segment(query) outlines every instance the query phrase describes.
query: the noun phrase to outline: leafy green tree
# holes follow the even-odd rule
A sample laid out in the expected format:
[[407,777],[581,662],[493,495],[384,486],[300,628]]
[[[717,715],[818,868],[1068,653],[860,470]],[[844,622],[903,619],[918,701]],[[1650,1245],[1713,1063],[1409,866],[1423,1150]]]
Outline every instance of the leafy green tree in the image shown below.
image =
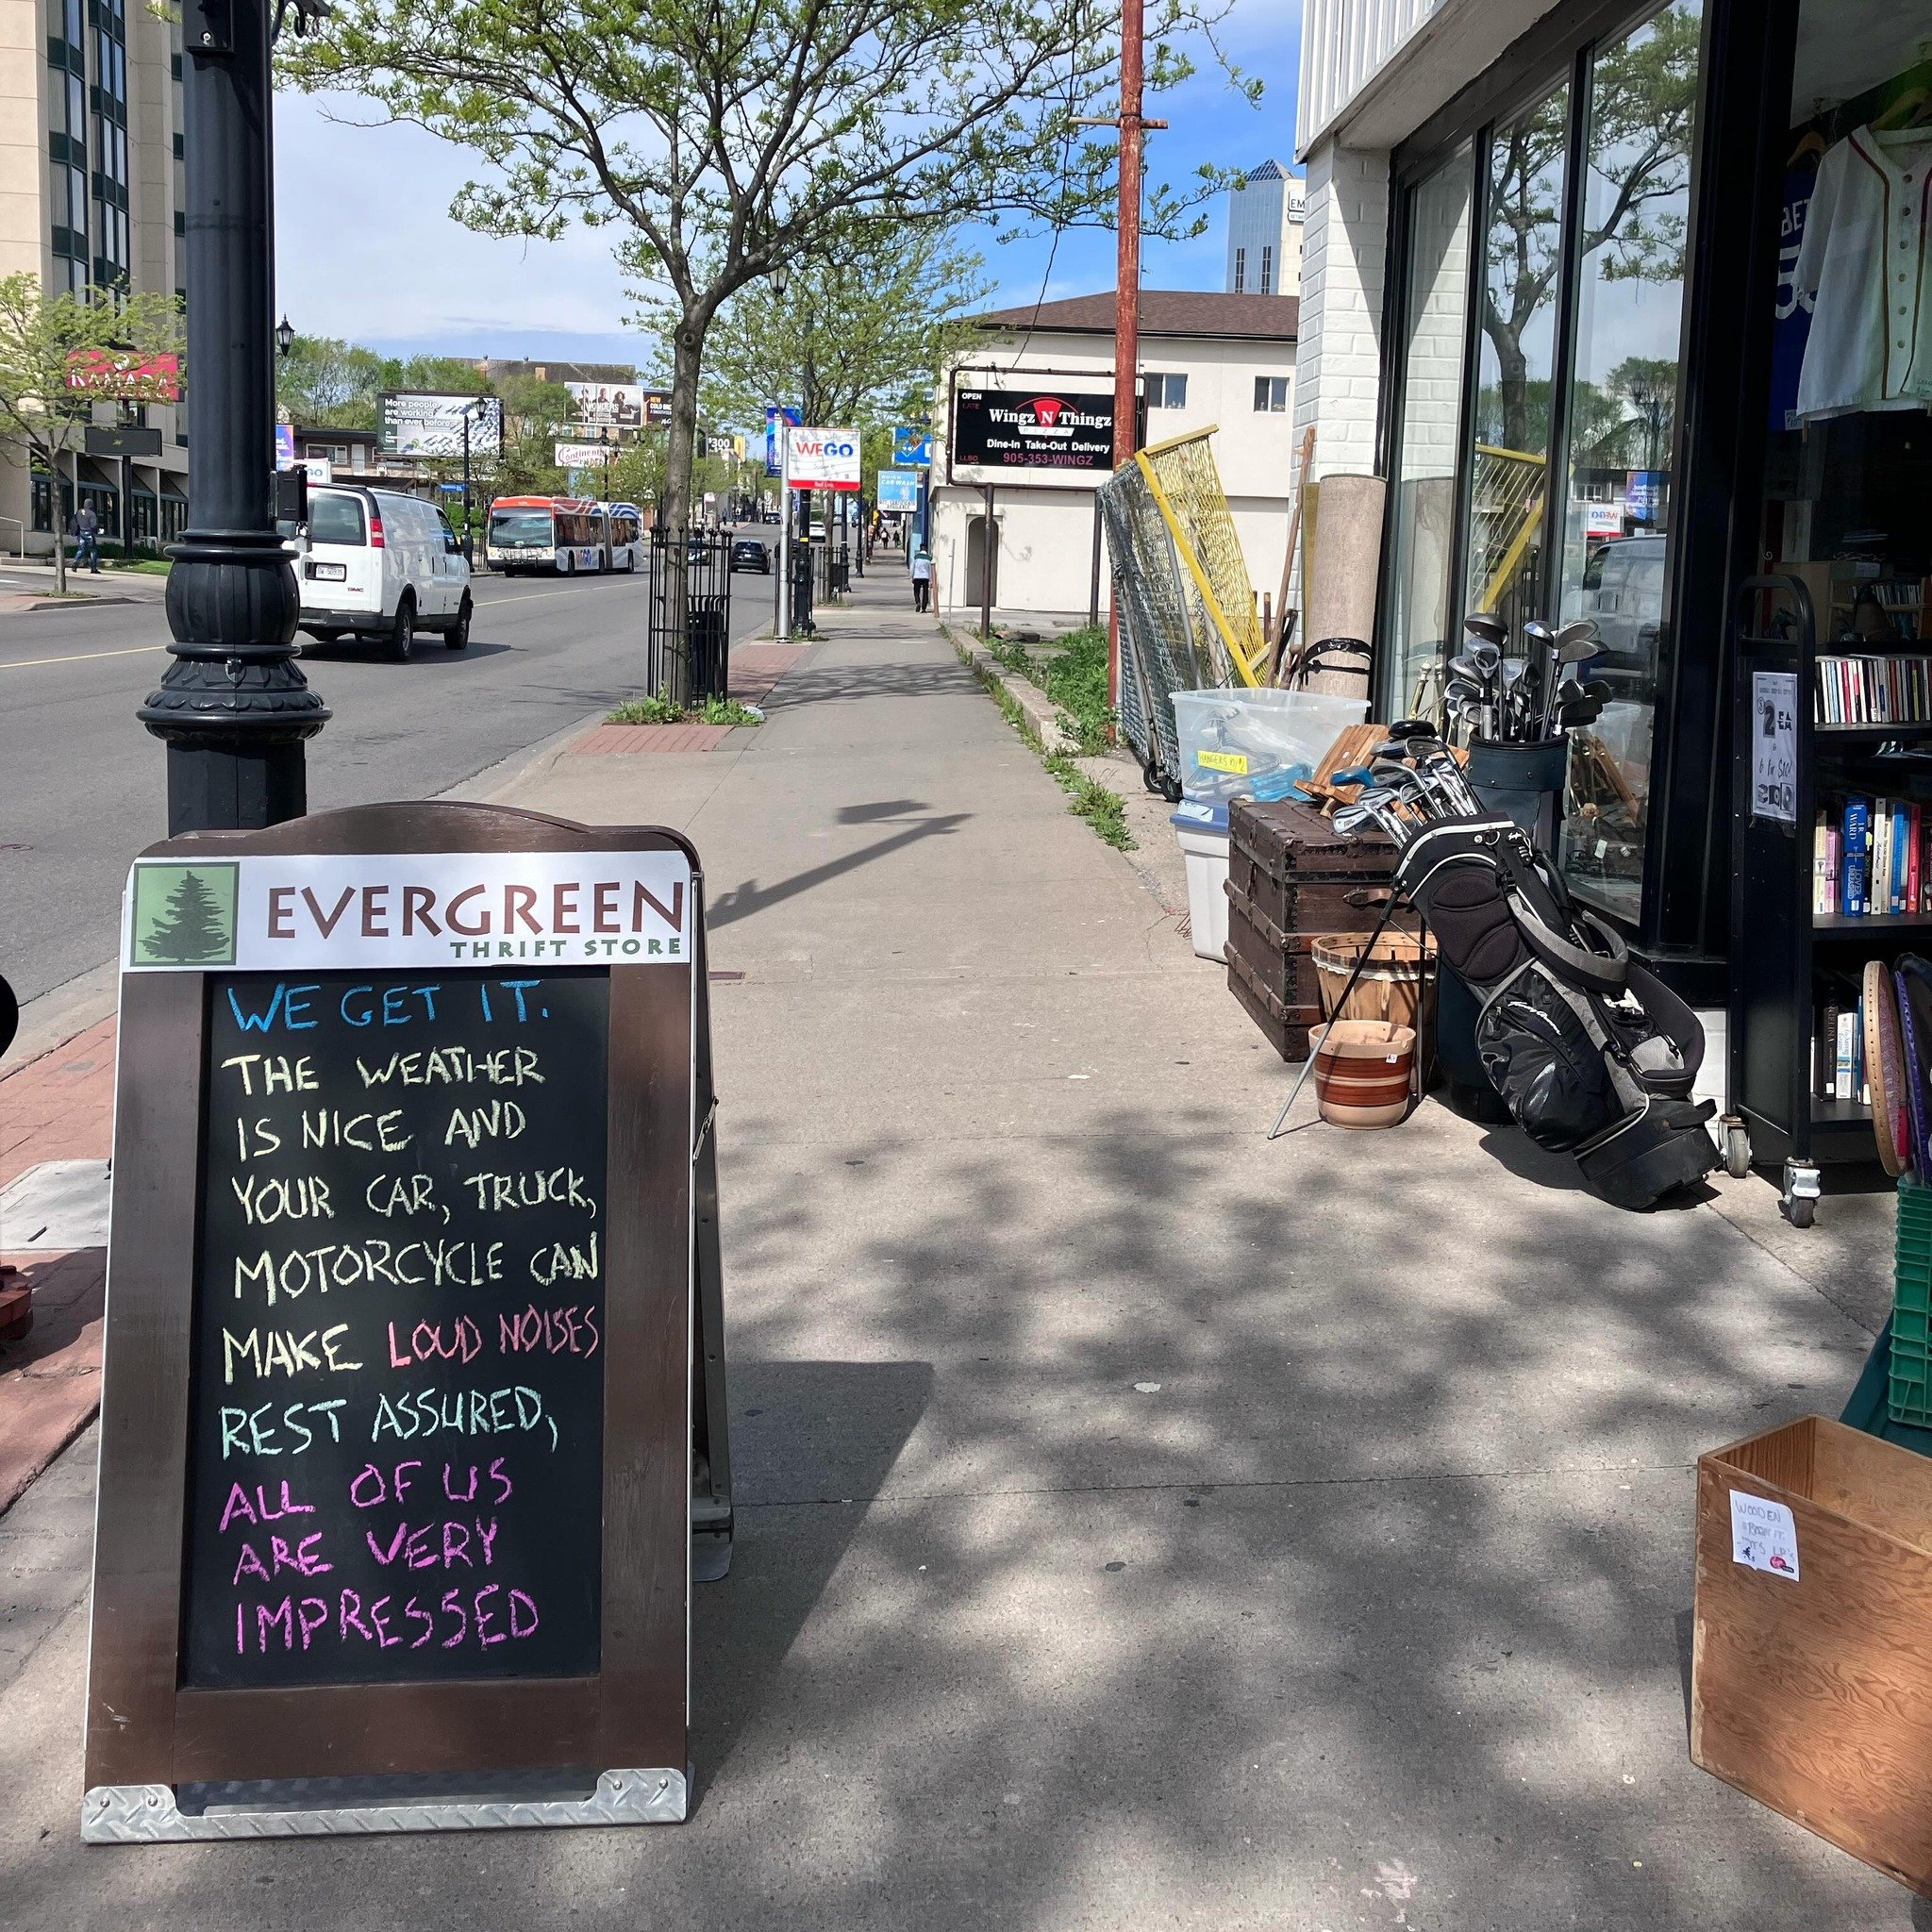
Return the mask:
[[81,447],[95,400],[104,396],[136,400],[169,400],[172,385],[161,377],[134,375],[78,391],[70,386],[77,359],[100,352],[129,352],[142,358],[180,352],[179,305],[173,296],[94,289],[48,294],[31,272],[0,277],[0,427],[7,458],[43,468],[49,479],[57,595],[66,592],[65,526],[59,458]]
[[287,355],[278,358],[276,372],[277,404],[292,424],[307,427],[377,428],[379,422],[379,399],[390,365],[377,352],[338,339],[296,335]]
[[[661,521],[677,532],[689,519],[703,358],[713,321],[735,293],[777,268],[826,261],[884,229],[941,227],[964,220],[1072,224],[1102,218],[1114,196],[1115,144],[1080,133],[1076,118],[1106,110],[1118,85],[1114,17],[1082,0],[338,0],[332,16],[287,57],[286,71],[303,88],[360,92],[391,114],[475,150],[491,171],[457,197],[457,218],[484,233],[556,236],[573,220],[617,226],[619,262],[647,291],[642,318],[669,337],[673,380]],[[1190,73],[1185,40],[1223,0],[1155,0],[1147,21],[1150,87],[1157,92]],[[1191,198],[1154,189],[1143,219],[1156,233],[1198,229],[1188,209],[1224,178],[1206,168]],[[675,647],[665,696],[685,700],[690,667]],[[669,551],[672,609],[683,606],[683,550]]]
[[846,426],[874,418],[910,388],[930,391],[948,347],[971,332],[966,317],[990,292],[979,258],[957,248],[939,231],[897,229],[881,231],[833,259],[808,264],[792,276],[761,280],[744,287],[721,310],[708,339],[704,393],[707,414],[748,430],[762,428],[766,405],[795,403],[807,424]]

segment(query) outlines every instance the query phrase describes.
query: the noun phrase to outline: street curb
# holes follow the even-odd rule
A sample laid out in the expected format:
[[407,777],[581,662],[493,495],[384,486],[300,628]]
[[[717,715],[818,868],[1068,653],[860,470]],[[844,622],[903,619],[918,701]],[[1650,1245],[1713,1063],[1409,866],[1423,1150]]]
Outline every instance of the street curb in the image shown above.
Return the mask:
[[940,630],[983,682],[995,680],[1021,709],[1047,753],[1074,753],[1077,742],[1061,727],[1058,708],[1031,681],[1001,665],[974,633],[961,631],[942,618],[938,621]]
[[66,600],[36,595],[0,596],[0,609],[8,614],[29,614],[64,611],[75,611],[105,607],[156,604],[161,600],[121,594],[98,594],[91,592],[75,592]]

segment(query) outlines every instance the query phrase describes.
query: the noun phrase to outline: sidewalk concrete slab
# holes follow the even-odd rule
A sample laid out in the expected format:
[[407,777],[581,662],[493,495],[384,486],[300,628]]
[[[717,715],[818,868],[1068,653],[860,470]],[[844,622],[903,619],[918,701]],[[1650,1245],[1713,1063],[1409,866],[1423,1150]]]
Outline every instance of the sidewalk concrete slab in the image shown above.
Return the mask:
[[[693,1640],[696,1814],[677,1830],[213,1846],[85,1855],[75,1840],[85,1578],[47,1557],[34,1647],[0,1697],[0,1890],[23,1923],[88,1926],[431,1927],[510,1924],[1097,1928],[1587,1928],[1903,1932],[1919,1922],[1904,1890],[1690,1767],[1685,1751],[1693,1462],[1701,1449],[1840,1400],[1870,1337],[1813,1282],[1704,1201],[1629,1217],[1580,1192],[1566,1163],[1430,1106],[1394,1132],[1348,1136],[1299,1115],[1284,1141],[1262,1138],[1291,1077],[1123,857],[1100,845],[939,636],[869,578],[771,696],[769,723],[710,754],[556,759],[515,801],[577,819],[675,824],[702,854],[712,920],[713,1000],[740,1544],[730,1579],[697,1591]],[[67,1550],[87,1501],[78,1447],[20,1505],[47,1551]]]

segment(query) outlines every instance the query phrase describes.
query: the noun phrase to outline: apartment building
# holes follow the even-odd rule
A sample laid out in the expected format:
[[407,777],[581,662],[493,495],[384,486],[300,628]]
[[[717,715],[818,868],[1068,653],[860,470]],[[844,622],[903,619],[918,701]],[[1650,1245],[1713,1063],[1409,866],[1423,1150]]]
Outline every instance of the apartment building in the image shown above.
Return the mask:
[[[0,275],[31,271],[50,290],[115,286],[156,291],[184,291],[180,28],[135,0],[0,0]],[[173,406],[100,403],[93,408],[94,450],[63,457],[59,483],[69,519],[84,504],[92,505],[107,537],[151,549],[180,535],[187,513],[186,409]],[[28,469],[23,450],[0,443],[0,549],[50,549],[52,478]]]

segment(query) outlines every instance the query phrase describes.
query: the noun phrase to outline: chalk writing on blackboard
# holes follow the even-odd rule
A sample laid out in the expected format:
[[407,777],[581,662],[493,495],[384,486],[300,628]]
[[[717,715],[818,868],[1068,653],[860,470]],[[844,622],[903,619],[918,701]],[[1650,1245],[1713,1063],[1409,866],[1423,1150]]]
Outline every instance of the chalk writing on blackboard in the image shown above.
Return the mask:
[[594,1674],[601,1659],[608,976],[586,969],[510,975],[457,971],[210,974],[186,1567],[184,1679],[196,1687],[269,1686]]

